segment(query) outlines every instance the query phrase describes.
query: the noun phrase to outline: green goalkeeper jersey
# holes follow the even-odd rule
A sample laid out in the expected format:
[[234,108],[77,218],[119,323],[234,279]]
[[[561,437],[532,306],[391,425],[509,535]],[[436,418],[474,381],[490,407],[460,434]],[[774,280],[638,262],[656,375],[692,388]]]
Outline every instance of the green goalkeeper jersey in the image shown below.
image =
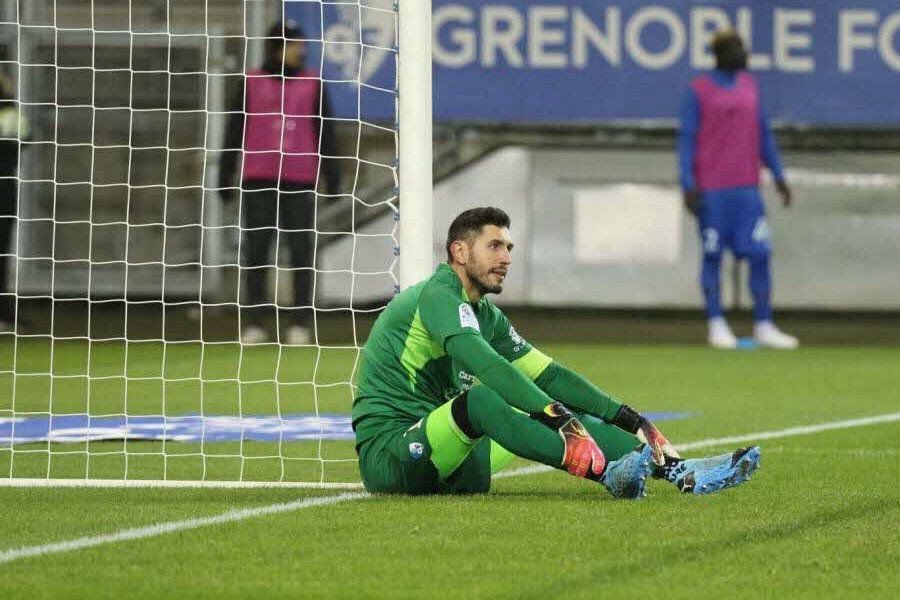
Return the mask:
[[533,380],[551,363],[551,359],[530,346],[515,330],[501,310],[485,297],[474,303],[470,302],[459,278],[449,265],[441,264],[430,278],[402,292],[393,299],[377,320],[364,347],[357,395],[353,404],[352,417],[358,446],[372,437],[413,423],[475,384],[476,379],[448,356],[445,351],[446,340],[457,335],[480,335],[500,355]]

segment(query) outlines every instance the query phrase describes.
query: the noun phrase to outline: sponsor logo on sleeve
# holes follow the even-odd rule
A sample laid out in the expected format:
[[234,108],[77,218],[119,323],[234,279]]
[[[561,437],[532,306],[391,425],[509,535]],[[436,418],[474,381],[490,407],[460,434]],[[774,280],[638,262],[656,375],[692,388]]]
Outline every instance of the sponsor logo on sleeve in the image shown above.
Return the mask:
[[458,374],[458,378],[460,383],[460,387],[461,391],[467,391],[477,384],[478,380],[475,376],[464,371],[460,370]]
[[526,343],[524,339],[519,335],[513,326],[510,326],[509,332],[509,336],[514,345],[513,352],[518,352],[522,350]]
[[470,327],[480,332],[480,327],[476,316],[471,306],[467,303],[461,303],[459,306],[459,316],[461,327]]

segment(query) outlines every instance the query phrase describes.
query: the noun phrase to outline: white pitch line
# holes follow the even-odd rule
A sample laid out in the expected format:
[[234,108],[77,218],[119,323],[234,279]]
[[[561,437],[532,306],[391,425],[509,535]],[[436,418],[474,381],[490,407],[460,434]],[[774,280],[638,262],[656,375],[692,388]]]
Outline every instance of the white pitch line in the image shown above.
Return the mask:
[[[742,435],[708,439],[684,444],[676,444],[675,448],[679,451],[685,451],[745,442],[813,434],[827,430],[842,429],[891,422],[900,420],[900,413],[892,413],[876,416],[797,427]],[[532,465],[499,473],[493,478],[502,478],[537,474],[557,470],[545,465]]]
[[[41,545],[17,548],[0,552],[0,564],[7,563],[23,558],[53,554],[98,546],[104,544],[145,538],[247,519],[260,516],[296,511],[301,509],[369,498],[372,496],[364,491],[330,496],[302,499],[290,502],[259,507],[233,510],[218,515],[157,524],[144,527],[121,530],[113,533]],[[869,417],[741,435],[707,439],[675,446],[680,451],[744,442],[812,434],[824,431],[849,428],[900,421],[900,412]],[[536,474],[554,470],[546,465],[534,465],[496,474],[495,479]]]
[[767,431],[737,436],[731,436],[688,443],[674,446],[680,451],[684,451],[708,447],[778,438],[813,434],[830,430],[843,429],[891,422],[900,421],[900,412],[841,421],[821,423],[814,425],[802,426],[772,431]]
[[88,479],[46,479],[26,478],[20,479],[0,478],[0,487],[41,488],[159,488],[225,489],[318,489],[322,490],[359,489],[363,487],[362,482],[344,483],[265,481],[226,481],[156,480]]
[[114,533],[81,538],[60,542],[8,550],[0,553],[0,564],[11,562],[22,558],[59,553],[93,547],[105,544],[151,537],[214,525],[222,524],[260,516],[289,512],[307,508],[369,498],[370,494],[362,492],[322,497],[310,498],[260,507],[232,510],[218,515],[157,524],[143,527],[121,530]]

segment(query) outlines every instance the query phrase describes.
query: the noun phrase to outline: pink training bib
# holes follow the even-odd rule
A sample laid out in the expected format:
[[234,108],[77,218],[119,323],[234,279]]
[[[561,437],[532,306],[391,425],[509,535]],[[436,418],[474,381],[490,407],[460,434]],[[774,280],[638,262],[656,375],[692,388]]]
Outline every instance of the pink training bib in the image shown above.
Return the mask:
[[728,188],[758,186],[760,169],[760,145],[759,96],[756,81],[749,73],[740,72],[733,88],[722,88],[706,75],[699,76],[691,84],[697,96],[700,110],[700,121],[695,162],[695,176],[700,191]]
[[321,80],[315,71],[303,71],[298,78],[285,78],[267,74],[262,69],[249,72],[246,82],[246,103],[247,111],[244,144],[243,180],[265,180],[309,183],[317,181],[319,162],[319,144],[318,133],[321,129],[315,121],[320,118],[319,104]]

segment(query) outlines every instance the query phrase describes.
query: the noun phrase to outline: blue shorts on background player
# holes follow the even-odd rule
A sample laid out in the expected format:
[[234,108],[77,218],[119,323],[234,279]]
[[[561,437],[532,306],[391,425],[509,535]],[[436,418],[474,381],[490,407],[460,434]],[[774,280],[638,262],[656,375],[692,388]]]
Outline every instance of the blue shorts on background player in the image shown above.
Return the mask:
[[697,217],[703,252],[701,283],[708,319],[708,343],[714,347],[731,349],[738,348],[738,340],[725,319],[720,300],[721,255],[726,248],[738,259],[746,259],[750,267],[750,287],[754,308],[754,341],[761,346],[790,349],[798,347],[798,339],[781,331],[772,322],[770,261],[771,247],[763,200],[759,191],[759,175],[762,162],[771,170],[785,207],[790,205],[792,197],[784,177],[776,143],[762,109],[756,80],[746,72],[747,53],[740,37],[730,29],[716,34],[711,47],[716,59],[716,71],[694,78],[683,104],[679,140],[679,162],[681,182],[687,208]]

